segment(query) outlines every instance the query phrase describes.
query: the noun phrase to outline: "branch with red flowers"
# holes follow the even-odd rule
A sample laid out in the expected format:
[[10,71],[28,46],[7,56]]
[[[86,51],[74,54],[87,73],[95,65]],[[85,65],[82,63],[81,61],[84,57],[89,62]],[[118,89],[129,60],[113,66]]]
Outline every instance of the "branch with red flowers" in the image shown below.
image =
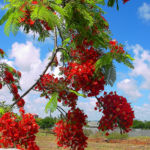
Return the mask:
[[[63,109],[59,106],[58,105],[56,109],[64,116],[65,119],[66,117],[63,113],[64,111],[66,115],[67,113],[63,110],[65,109]],[[49,100],[50,98],[46,91],[45,90],[45,89],[39,80],[40,87],[41,86],[44,93],[48,98]],[[63,112],[62,112],[62,111],[63,111]]]

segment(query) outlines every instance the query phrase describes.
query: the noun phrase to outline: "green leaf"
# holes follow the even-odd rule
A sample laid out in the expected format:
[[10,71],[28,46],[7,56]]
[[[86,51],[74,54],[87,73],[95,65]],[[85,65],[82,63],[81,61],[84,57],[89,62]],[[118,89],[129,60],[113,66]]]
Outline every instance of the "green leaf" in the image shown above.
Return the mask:
[[4,114],[5,111],[4,108],[0,107],[0,114]]
[[16,9],[13,8],[11,9],[9,9],[3,16],[0,20],[0,25],[2,25],[9,17],[14,11]]
[[114,5],[115,1],[116,0],[109,0],[107,5],[111,7]]
[[69,43],[70,39],[70,37],[66,39],[63,41],[63,43],[62,47],[65,48],[68,43]]
[[114,64],[113,66],[113,62],[111,65],[104,66],[101,71],[104,75],[104,80],[105,78],[106,86],[108,84],[112,87],[114,83],[116,80],[116,70]]
[[55,91],[52,95],[51,99],[50,99],[45,108],[45,111],[47,114],[49,109],[50,111],[53,112],[56,110],[57,106],[58,93],[56,92]]
[[83,94],[81,94],[75,91],[70,89],[69,91],[77,95],[77,96],[81,96],[86,98],[87,96]]
[[6,68],[7,68],[9,72],[13,72],[13,68],[7,65]]
[[129,54],[124,55],[131,60],[132,60],[132,61],[136,59],[132,58]]
[[56,0],[54,1],[58,4],[61,4],[62,2],[62,0]]
[[104,55],[98,60],[97,61],[95,64],[96,69],[95,70],[96,73],[102,66],[109,65],[112,63],[113,58],[111,54],[112,53],[107,53]]

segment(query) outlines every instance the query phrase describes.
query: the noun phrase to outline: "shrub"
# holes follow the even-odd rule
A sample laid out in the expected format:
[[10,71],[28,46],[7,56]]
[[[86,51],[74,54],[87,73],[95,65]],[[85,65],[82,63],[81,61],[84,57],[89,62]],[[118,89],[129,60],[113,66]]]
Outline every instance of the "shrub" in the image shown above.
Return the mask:
[[121,134],[117,132],[114,132],[110,133],[107,137],[107,139],[127,139],[128,138],[128,134],[127,133]]
[[135,120],[134,119],[132,128],[139,128],[144,129],[145,127],[145,123],[141,121],[137,120]]
[[44,119],[38,120],[38,121],[40,128],[45,129],[46,128],[50,128],[54,127],[55,123],[56,123],[56,119],[55,118],[45,117]]

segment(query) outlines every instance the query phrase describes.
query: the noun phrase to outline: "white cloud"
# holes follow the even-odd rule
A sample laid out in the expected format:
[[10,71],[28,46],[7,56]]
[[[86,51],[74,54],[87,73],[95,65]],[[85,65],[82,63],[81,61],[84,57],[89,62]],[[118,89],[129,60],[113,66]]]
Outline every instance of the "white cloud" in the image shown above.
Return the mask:
[[27,41],[26,44],[21,44],[17,43],[17,42],[12,45],[12,47],[11,58],[15,58],[15,64],[20,70],[24,71],[28,71],[37,67],[38,64],[41,63],[40,58],[40,49],[35,48],[31,42]]
[[146,50],[139,45],[138,44],[134,46],[130,46],[130,49],[132,49],[135,55],[134,58],[135,60],[133,61],[134,67],[134,69],[128,74],[132,77],[141,76],[144,80],[141,85],[140,87],[142,90],[142,88],[146,89],[150,89],[150,77],[149,79],[150,75],[150,51],[148,50]]
[[148,21],[150,20],[150,4],[145,3],[144,2],[142,6],[138,8],[138,12],[140,17],[145,20]]
[[144,104],[141,106],[134,106],[133,108],[135,115],[135,117],[136,119],[144,121],[145,120],[149,120],[150,112],[150,104]]
[[11,95],[9,90],[5,85],[0,91],[0,101],[6,101],[6,104],[10,104],[13,102],[11,101],[13,97],[12,94]]
[[12,67],[14,67],[14,62],[12,61],[10,61],[6,59],[2,59],[1,58],[0,63],[5,63],[11,66]]
[[84,111],[84,113],[88,115],[88,120],[100,120],[101,116],[102,118],[102,113],[99,112],[94,110],[94,108],[96,105],[96,100],[97,102],[96,98],[85,98],[85,102],[78,101],[77,106]]
[[122,81],[117,83],[117,87],[118,89],[123,91],[126,95],[127,96],[128,96],[134,101],[136,100],[134,99],[141,97],[142,96],[138,89],[137,85],[136,84],[135,80],[131,79],[126,79],[122,80]]

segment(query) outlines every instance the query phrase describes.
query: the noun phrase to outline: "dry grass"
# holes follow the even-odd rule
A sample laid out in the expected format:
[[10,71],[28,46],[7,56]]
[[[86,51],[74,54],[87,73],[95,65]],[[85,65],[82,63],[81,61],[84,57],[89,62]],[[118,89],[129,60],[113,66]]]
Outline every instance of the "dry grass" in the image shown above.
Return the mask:
[[[88,143],[88,148],[87,146],[86,150],[150,150],[150,137],[143,137],[129,138],[125,140],[118,140],[120,139],[114,140],[106,140],[106,139],[103,135],[102,137],[102,133],[100,133],[93,135],[89,136]],[[54,135],[50,134],[46,135],[45,133],[40,133],[43,131],[40,131],[37,135],[36,141],[38,146],[40,147],[40,150],[65,150],[62,148],[58,148],[56,142],[56,137]],[[64,149],[67,150],[69,149]]]

